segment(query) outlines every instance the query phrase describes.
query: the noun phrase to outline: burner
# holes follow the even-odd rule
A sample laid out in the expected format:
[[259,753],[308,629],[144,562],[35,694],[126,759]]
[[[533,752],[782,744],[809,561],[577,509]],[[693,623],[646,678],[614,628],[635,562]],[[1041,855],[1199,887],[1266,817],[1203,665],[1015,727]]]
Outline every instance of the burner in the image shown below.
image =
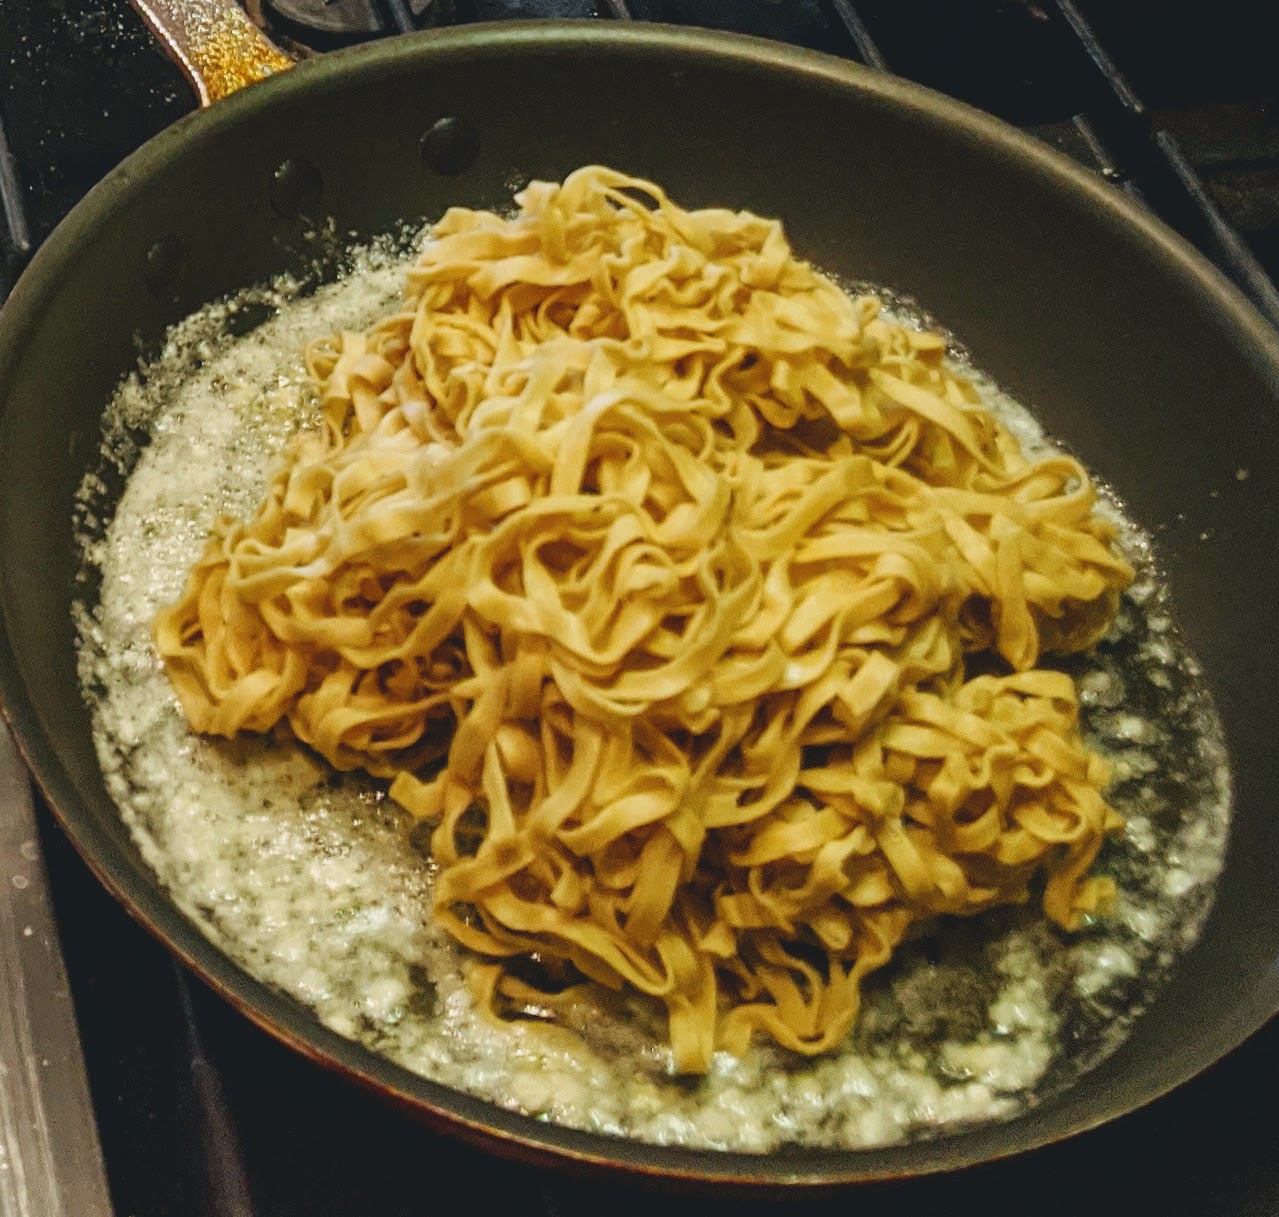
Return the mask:
[[597,0],[259,0],[262,13],[270,24],[300,42],[322,44],[317,50],[341,41],[458,22],[502,20],[516,18],[591,18],[600,15]]
[[473,10],[474,19],[483,21],[516,18],[526,19],[540,17],[553,19],[595,17],[599,12],[594,0],[470,0],[468,5],[458,0],[459,11],[469,7]]
[[269,14],[281,18],[292,34],[308,31],[331,36],[353,36],[364,37],[389,32],[400,26],[397,16],[411,14],[412,21],[433,24],[422,20],[428,10],[439,6],[440,0],[407,0],[403,3],[387,3],[383,0],[270,0],[264,7]]

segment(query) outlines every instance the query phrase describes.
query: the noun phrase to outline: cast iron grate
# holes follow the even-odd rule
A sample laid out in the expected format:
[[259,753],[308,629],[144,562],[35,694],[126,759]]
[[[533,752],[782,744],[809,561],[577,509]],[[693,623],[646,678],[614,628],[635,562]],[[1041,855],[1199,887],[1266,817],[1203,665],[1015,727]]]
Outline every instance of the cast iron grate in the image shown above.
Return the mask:
[[[1258,197],[1258,185],[1279,184],[1279,130],[1264,105],[1253,114],[1216,108],[1207,121],[1219,123],[1221,144],[1229,144],[1242,116],[1251,155],[1223,159],[1212,141],[1192,160],[1175,128],[1202,132],[1204,108],[1151,110],[1143,103],[1077,0],[996,0],[958,5],[946,0],[580,0],[268,0],[251,0],[250,8],[287,38],[321,49],[420,28],[510,17],[563,16],[619,20],[656,20],[721,28],[794,42],[892,71],[961,98],[1030,130],[1141,200],[1196,244],[1245,292],[1262,313],[1279,325],[1279,208]],[[5,295],[41,237],[76,197],[24,181],[25,158],[4,123],[16,128],[17,96],[0,97],[0,296]],[[1130,44],[1111,9],[1098,13],[1125,50]],[[1141,67],[1164,102],[1171,86]],[[1255,44],[1265,32],[1254,21],[1241,30]],[[1209,80],[1221,75],[1220,65],[1204,64]],[[175,110],[171,98],[160,117],[167,120]]]

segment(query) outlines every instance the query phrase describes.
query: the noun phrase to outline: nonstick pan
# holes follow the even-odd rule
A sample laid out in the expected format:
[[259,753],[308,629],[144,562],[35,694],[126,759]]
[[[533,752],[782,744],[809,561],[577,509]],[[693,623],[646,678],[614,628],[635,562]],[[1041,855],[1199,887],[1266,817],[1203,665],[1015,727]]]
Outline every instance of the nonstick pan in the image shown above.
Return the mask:
[[[1279,820],[1273,809],[1279,789],[1279,662],[1279,338],[1224,279],[1176,236],[1109,187],[1013,129],[951,100],[852,64],[759,41],[681,29],[536,22],[413,35],[307,61],[174,124],[109,175],[47,240],[0,315],[0,690],[14,734],[60,823],[98,876],[144,925],[247,1016],[296,1049],[382,1093],[430,1124],[527,1161],[715,1184],[839,1183],[954,1168],[1037,1146],[1123,1114],[1184,1081],[1240,1042],[1279,1009]],[[102,783],[75,669],[71,611],[76,563],[71,534],[73,492],[96,459],[100,415],[115,386],[172,323],[207,301],[285,270],[307,272],[329,233],[368,236],[455,205],[503,206],[518,180],[556,178],[593,161],[656,179],[685,205],[723,204],[783,218],[797,251],[836,275],[886,284],[918,300],[955,332],[989,374],[1039,415],[1153,530],[1182,624],[1218,703],[1232,757],[1236,812],[1227,864],[1204,936],[1120,1051],[1069,1089],[1013,1120],[929,1142],[861,1152],[792,1151],[762,1156],[677,1150],[563,1129],[519,1116],[419,1078],[322,1027],[309,1010],[252,979],[180,914],[140,857]]]

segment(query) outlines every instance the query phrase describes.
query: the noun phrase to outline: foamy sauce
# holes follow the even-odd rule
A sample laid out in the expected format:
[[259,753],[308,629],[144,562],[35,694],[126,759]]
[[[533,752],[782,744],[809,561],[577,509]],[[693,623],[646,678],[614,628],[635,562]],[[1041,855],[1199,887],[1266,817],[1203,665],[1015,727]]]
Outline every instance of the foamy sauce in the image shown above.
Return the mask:
[[[1125,552],[1139,570],[1111,632],[1094,654],[1066,664],[1079,682],[1087,737],[1115,766],[1112,800],[1127,821],[1126,833],[1105,845],[1098,869],[1117,878],[1121,894],[1115,913],[1066,936],[1029,907],[940,921],[868,981],[858,1028],[840,1052],[810,1061],[761,1045],[741,1060],[720,1052],[701,1080],[673,1078],[659,1013],[639,999],[603,996],[576,1033],[528,1021],[497,1026],[477,1009],[463,978],[464,954],[430,919],[432,869],[379,782],[337,777],[295,746],[251,738],[229,742],[197,738],[186,724],[152,644],[149,626],[158,608],[176,598],[217,514],[253,512],[273,461],[317,413],[300,354],[309,341],[342,329],[364,329],[397,304],[402,280],[401,258],[386,244],[356,253],[342,279],[309,295],[287,279],[210,306],[175,327],[157,359],[122,384],[105,414],[101,466],[80,489],[76,520],[86,593],[76,607],[80,672],[106,782],[142,854],[179,906],[204,934],[254,975],[314,1010],[321,1023],[422,1075],[547,1121],[660,1143],[764,1152],[785,1143],[869,1148],[1009,1117],[1069,1083],[1115,1049],[1200,931],[1223,858],[1229,819],[1229,783],[1221,730],[1198,670],[1173,623],[1145,536],[1112,500]],[[971,369],[963,368],[1028,449],[1048,445],[1033,418]],[[265,311],[270,318],[242,337],[243,318]],[[905,302],[887,300],[898,316],[917,316]]]

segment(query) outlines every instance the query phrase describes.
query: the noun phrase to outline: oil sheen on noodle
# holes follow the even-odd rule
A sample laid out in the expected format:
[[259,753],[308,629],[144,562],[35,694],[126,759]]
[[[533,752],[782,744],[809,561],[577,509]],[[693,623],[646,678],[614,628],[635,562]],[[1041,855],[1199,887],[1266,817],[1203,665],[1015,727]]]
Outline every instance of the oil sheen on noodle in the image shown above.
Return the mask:
[[[1065,1085],[1113,1050],[1202,926],[1224,850],[1228,823],[1228,782],[1219,728],[1192,658],[1181,643],[1140,531],[1125,522],[1122,544],[1139,572],[1109,636],[1092,656],[1069,661],[1080,686],[1088,739],[1114,766],[1113,803],[1127,820],[1127,831],[1104,847],[1099,869],[1120,883],[1117,910],[1072,936],[1056,932],[1034,910],[1002,909],[973,920],[950,920],[899,950],[890,966],[867,981],[858,1029],[839,1053],[809,1061],[760,1045],[741,1060],[720,1052],[702,1079],[673,1079],[656,1011],[621,998],[588,1020],[581,1036],[531,1021],[496,1027],[474,1006],[454,942],[430,924],[431,873],[400,812],[369,779],[332,777],[302,753],[267,743],[198,739],[187,726],[152,644],[150,625],[158,607],[175,599],[217,513],[248,514],[261,496],[268,467],[295,431],[315,419],[300,352],[316,335],[371,325],[399,295],[401,267],[387,247],[361,252],[341,280],[308,296],[287,280],[210,307],[175,328],[157,361],[123,385],[107,412],[101,469],[82,488],[77,514],[85,591],[77,612],[81,671],[105,778],[144,856],[178,903],[207,936],[256,976],[311,1007],[325,1025],[425,1076],[548,1121],[662,1143],[763,1151],[788,1143],[868,1148],[1009,1116]],[[1032,418],[977,375],[987,402],[1030,449],[1046,443]],[[126,487],[112,518],[110,502],[122,482]]]

